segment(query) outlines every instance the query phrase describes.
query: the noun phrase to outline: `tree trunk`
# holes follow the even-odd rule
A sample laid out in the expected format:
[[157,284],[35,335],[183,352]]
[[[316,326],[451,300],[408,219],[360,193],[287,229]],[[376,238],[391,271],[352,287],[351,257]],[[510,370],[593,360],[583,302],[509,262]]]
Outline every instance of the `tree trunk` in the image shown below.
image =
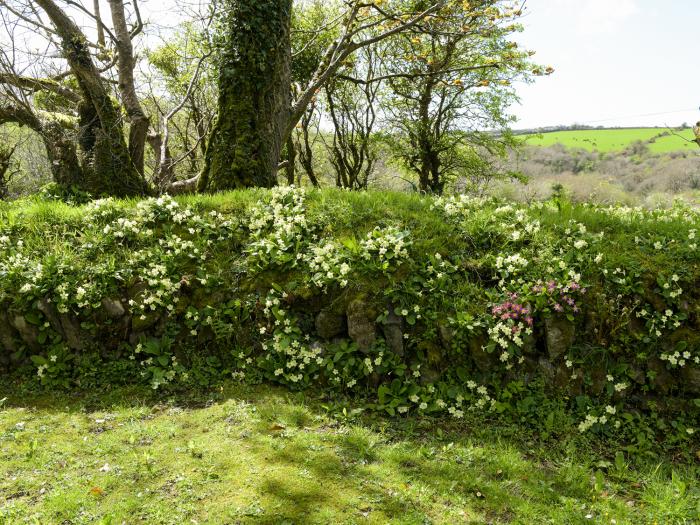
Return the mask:
[[63,55],[76,78],[86,105],[83,110],[86,119],[82,119],[81,126],[87,126],[89,133],[83,135],[80,145],[89,145],[91,149],[83,150],[84,155],[82,168],[86,176],[87,190],[96,195],[106,194],[116,196],[139,195],[148,192],[147,184],[139,172],[135,169],[124,138],[120,112],[113,102],[91,57],[86,37],[79,28],[53,0],[35,0],[52,22],[61,41]]
[[312,104],[304,115],[299,124],[300,133],[297,136],[299,161],[313,186],[319,188],[320,184],[314,170],[313,159],[313,152],[309,130],[315,109],[315,106]]
[[207,151],[205,166],[199,181],[199,189],[210,192],[251,186],[273,187],[277,182],[277,172],[290,118],[291,92],[291,47],[290,32],[292,0],[225,0],[226,23],[224,47],[219,68],[219,87],[218,116]]
[[285,169],[287,181],[288,185],[293,185],[295,183],[296,165],[296,150],[295,145],[293,140],[290,136],[286,144],[286,165]]
[[74,141],[58,123],[54,122],[44,123],[42,130],[41,136],[47,151],[47,157],[49,161],[53,178],[55,182],[64,186],[75,186],[79,188],[85,188],[85,182],[84,173],[80,165]]
[[123,0],[109,0],[112,19],[117,40],[116,44],[118,53],[118,83],[121,99],[130,121],[128,149],[132,164],[136,171],[142,176],[144,171],[145,145],[150,124],[149,120],[142,108],[136,90],[134,76],[135,61],[131,36],[127,26]]
[[75,144],[69,133],[57,121],[44,121],[31,111],[25,108],[10,106],[0,106],[0,125],[10,122],[16,123],[20,126],[27,126],[40,136],[45,146],[47,155],[54,181],[62,185],[84,187],[85,182],[83,172],[78,159]]

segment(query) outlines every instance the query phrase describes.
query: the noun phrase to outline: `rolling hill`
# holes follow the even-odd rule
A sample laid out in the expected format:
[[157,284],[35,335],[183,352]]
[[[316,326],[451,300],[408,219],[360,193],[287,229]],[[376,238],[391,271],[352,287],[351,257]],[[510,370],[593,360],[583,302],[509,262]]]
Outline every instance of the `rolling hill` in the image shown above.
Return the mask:
[[614,129],[596,129],[548,132],[539,134],[531,134],[526,136],[527,144],[535,146],[548,146],[559,144],[572,148],[581,148],[590,151],[609,152],[622,151],[636,141],[641,141],[647,143],[652,153],[667,153],[675,151],[691,150],[698,149],[695,144],[684,139],[692,140],[693,136],[692,130],[688,129],[678,132],[680,136],[671,134],[666,128],[616,128]]

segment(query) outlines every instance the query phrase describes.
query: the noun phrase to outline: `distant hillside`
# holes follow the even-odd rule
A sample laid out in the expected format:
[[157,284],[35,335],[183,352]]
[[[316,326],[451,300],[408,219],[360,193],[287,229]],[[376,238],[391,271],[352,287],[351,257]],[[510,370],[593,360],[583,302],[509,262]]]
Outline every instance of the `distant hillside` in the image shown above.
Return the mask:
[[683,139],[693,140],[693,131],[689,129],[676,132],[678,136],[673,134],[666,128],[616,128],[614,129],[593,129],[557,131],[526,135],[527,144],[534,146],[550,146],[557,144],[573,148],[580,148],[590,151],[609,152],[622,151],[638,140],[649,145],[650,153],[667,153],[677,151],[698,149],[694,142],[689,142]]

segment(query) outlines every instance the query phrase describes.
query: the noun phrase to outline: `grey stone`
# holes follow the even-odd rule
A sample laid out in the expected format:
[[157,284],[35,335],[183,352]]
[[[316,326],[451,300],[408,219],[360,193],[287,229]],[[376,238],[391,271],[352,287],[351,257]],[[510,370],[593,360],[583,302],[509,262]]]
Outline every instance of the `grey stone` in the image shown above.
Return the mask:
[[315,326],[317,334],[324,339],[330,339],[343,333],[346,329],[345,317],[326,310],[319,312],[315,319]]
[[399,356],[403,356],[404,352],[403,341],[404,341],[402,328],[403,322],[402,318],[395,313],[393,308],[389,308],[389,313],[382,328],[386,344],[389,351]]
[[660,360],[659,358],[653,357],[648,362],[648,370],[653,372],[653,378],[651,381],[655,388],[664,394],[668,393],[673,388],[675,381],[674,377],[668,370],[665,362]]
[[66,343],[74,350],[81,350],[85,347],[82,338],[83,336],[80,324],[78,320],[75,316],[65,313],[60,314],[60,319],[62,330]]
[[157,324],[161,315],[157,312],[149,312],[143,314],[135,313],[131,321],[132,326],[131,328],[133,332],[143,332]]
[[69,347],[75,350],[80,350],[84,349],[83,336],[84,335],[78,320],[75,316],[65,313],[59,313],[53,303],[47,297],[37,301],[36,306],[45,316],[54,330],[63,337]]
[[430,367],[421,368],[421,374],[420,381],[421,385],[426,385],[433,384],[439,381],[441,377],[440,371],[434,368]]
[[13,327],[10,323],[6,312],[0,310],[0,344],[6,353],[13,353],[17,351],[17,349],[14,338],[15,336],[15,332]]
[[685,391],[694,394],[700,394],[700,368],[691,366],[687,366],[681,369],[682,380],[683,380],[682,386]]
[[556,374],[556,367],[548,359],[544,357],[540,357],[538,361],[538,369],[540,374],[544,379],[547,385],[551,386],[554,382]]
[[644,371],[638,367],[634,366],[629,369],[628,374],[633,381],[639,385],[644,385],[646,382],[646,377]]
[[444,348],[449,349],[451,348],[454,341],[455,335],[455,331],[453,327],[448,324],[442,322],[438,324],[438,331],[440,338],[442,344]]
[[567,388],[572,373],[564,366],[555,364],[545,357],[540,357],[538,361],[538,368],[540,373],[545,380],[548,386],[562,391]]
[[350,337],[357,345],[360,350],[364,352],[368,351],[376,342],[377,332],[374,320],[371,318],[370,309],[366,302],[361,299],[355,299],[348,305],[347,312],[347,318],[348,332]]
[[19,334],[24,343],[33,351],[38,351],[42,348],[38,341],[39,331],[37,327],[28,323],[22,315],[14,315],[11,320],[12,324]]
[[469,348],[470,354],[477,368],[482,372],[489,372],[494,370],[498,365],[498,359],[495,353],[489,353],[484,350],[483,347],[486,342],[482,336],[469,341]]
[[118,319],[122,317],[127,313],[122,303],[119,299],[103,298],[101,302],[103,308],[106,313],[110,317],[114,319]]
[[593,394],[597,395],[601,395],[605,388],[608,381],[607,378],[607,372],[605,368],[601,367],[597,367],[592,369],[590,374],[591,380],[591,387]]
[[63,330],[58,312],[54,304],[47,298],[43,298],[38,300],[36,304],[37,309],[42,312],[49,322],[51,326],[55,331],[63,336]]
[[569,350],[575,339],[575,328],[574,324],[564,318],[558,317],[550,317],[545,320],[546,344],[548,353],[551,359],[557,359],[563,356]]

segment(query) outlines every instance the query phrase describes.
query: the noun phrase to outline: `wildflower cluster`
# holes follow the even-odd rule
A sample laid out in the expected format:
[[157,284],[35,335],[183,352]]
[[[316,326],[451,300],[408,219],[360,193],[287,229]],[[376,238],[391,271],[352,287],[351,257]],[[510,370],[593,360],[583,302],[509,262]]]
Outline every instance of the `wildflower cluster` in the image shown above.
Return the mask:
[[493,322],[488,329],[489,341],[485,348],[488,352],[500,351],[499,357],[500,361],[506,363],[508,367],[512,366],[511,359],[515,356],[520,354],[525,342],[523,338],[532,334],[533,320],[532,313],[530,308],[518,302],[518,297],[517,293],[511,293],[508,301],[492,306],[491,311]]
[[297,246],[303,243],[308,232],[305,210],[305,194],[304,190],[291,187],[278,187],[271,190],[269,202],[263,202],[253,207],[248,225],[251,239],[248,249],[252,262],[263,268],[271,264],[278,265],[290,264],[294,265],[296,261],[295,257],[291,254]]
[[337,282],[342,287],[346,287],[348,283],[348,277],[351,272],[351,268],[348,255],[341,246],[333,242],[326,242],[319,245],[312,245],[306,254],[298,254],[309,267],[309,273],[311,281],[320,288],[325,288],[329,283]]
[[[523,399],[534,399],[536,384],[556,373],[555,385],[570,394],[567,401],[583,431],[607,432],[629,422],[621,413],[643,393],[658,391],[656,376],[672,377],[671,394],[684,395],[700,363],[700,353],[694,331],[698,316],[693,291],[698,279],[696,241],[699,212],[678,206],[666,212],[572,204],[565,213],[550,203],[525,205],[459,196],[420,201],[425,213],[434,213],[442,239],[416,238],[409,221],[386,224],[386,217],[357,221],[344,193],[337,201],[285,186],[261,193],[259,202],[234,207],[236,214],[212,210],[208,198],[191,206],[167,196],[131,203],[107,198],[84,206],[86,222],[46,224],[46,239],[63,239],[50,245],[19,219],[0,226],[0,346],[14,348],[5,355],[35,355],[34,369],[44,385],[74,384],[86,355],[104,342],[132,358],[111,368],[126,370],[158,389],[179,381],[215,381],[223,375],[249,381],[269,380],[297,389],[317,385],[333,393],[362,393],[368,407],[392,414],[444,414],[460,419],[470,411],[506,413]],[[562,329],[561,352],[550,351],[550,330]],[[659,357],[667,368],[679,373],[658,373]],[[528,381],[513,369],[521,362]],[[76,343],[75,330],[86,332]],[[607,373],[603,394],[598,386]],[[348,211],[333,221],[339,209]]]
[[[574,315],[580,313],[580,308],[577,302],[577,295],[583,296],[587,293],[587,289],[581,286],[579,282],[575,281],[571,281],[566,284],[552,280],[545,282],[539,280],[531,286],[531,292],[536,296],[535,300],[540,308],[544,310],[550,310],[558,314]],[[580,275],[574,275],[575,278],[580,278]]]
[[323,364],[322,349],[320,345],[310,344],[310,336],[304,336],[298,325],[298,318],[284,308],[281,300],[287,298],[286,292],[281,292],[272,288],[265,299],[263,311],[267,321],[258,328],[261,336],[268,336],[261,345],[263,353],[258,364],[270,374],[268,378],[296,387],[307,386]]
[[375,261],[379,263],[384,270],[388,269],[391,262],[397,263],[408,258],[408,248],[410,245],[410,237],[408,231],[402,231],[394,227],[383,229],[378,227],[368,233],[365,239],[361,241],[360,245],[361,251],[360,256],[367,261]]

